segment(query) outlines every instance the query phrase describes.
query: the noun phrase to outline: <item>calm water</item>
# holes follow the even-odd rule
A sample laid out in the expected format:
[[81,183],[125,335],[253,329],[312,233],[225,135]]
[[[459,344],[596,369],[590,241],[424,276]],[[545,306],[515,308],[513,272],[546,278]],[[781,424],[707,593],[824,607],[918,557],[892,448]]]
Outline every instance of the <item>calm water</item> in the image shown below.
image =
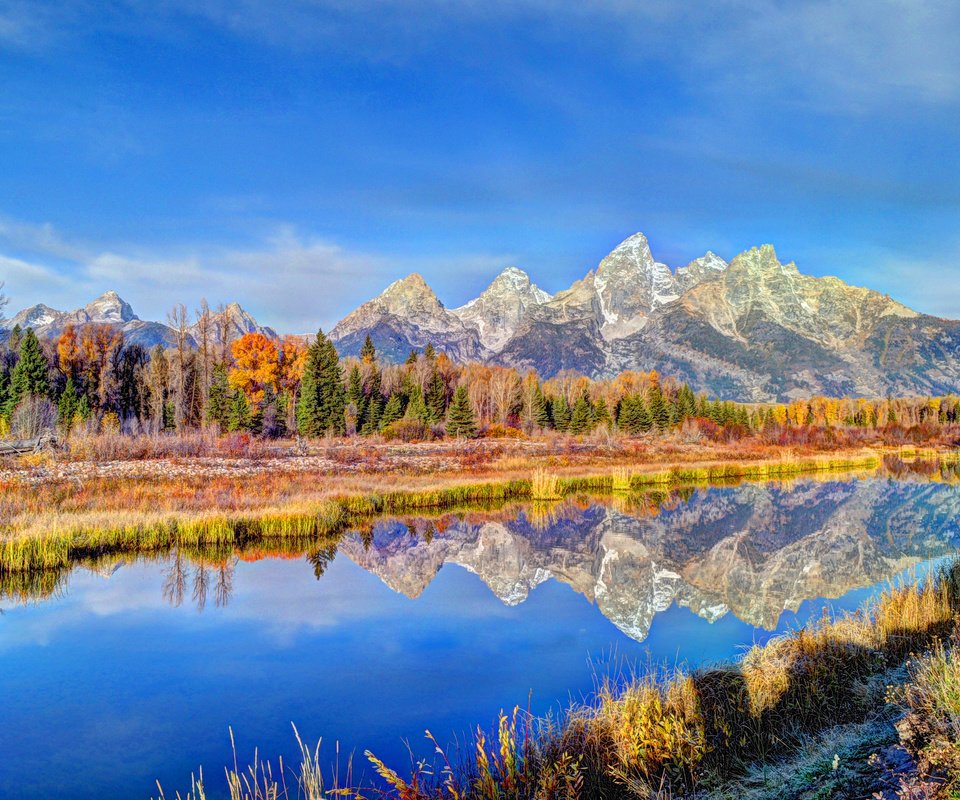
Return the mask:
[[322,737],[329,762],[335,741],[364,768],[367,747],[399,768],[409,763],[405,739],[417,754],[428,755],[425,727],[446,742],[518,703],[541,713],[589,693],[609,660],[694,664],[736,657],[746,647],[823,613],[823,608],[854,609],[894,575],[960,549],[960,487],[909,480],[869,480],[709,489],[628,505],[568,504],[548,513],[520,508],[423,520],[381,520],[369,532],[347,534],[337,552],[287,558],[166,556],[161,559],[77,566],[52,593],[25,604],[7,596],[0,603],[0,797],[13,798],[151,797],[159,778],[169,796],[188,786],[190,773],[203,763],[209,784],[222,785],[222,766],[231,760],[228,726],[234,729],[241,759],[260,753],[293,759],[292,721],[308,741]]

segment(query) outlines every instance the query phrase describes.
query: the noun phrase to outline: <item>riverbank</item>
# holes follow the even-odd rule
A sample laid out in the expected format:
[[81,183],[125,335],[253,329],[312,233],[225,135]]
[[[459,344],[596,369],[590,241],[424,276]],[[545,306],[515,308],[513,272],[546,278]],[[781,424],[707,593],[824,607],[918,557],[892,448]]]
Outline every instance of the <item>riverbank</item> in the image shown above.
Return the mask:
[[684,462],[668,465],[611,459],[589,474],[568,466],[549,469],[550,460],[528,460],[482,477],[455,472],[431,476],[374,474],[349,477],[266,471],[256,476],[148,479],[120,478],[9,484],[0,499],[0,574],[64,568],[74,559],[116,554],[162,551],[177,546],[242,546],[282,539],[302,541],[327,537],[380,515],[449,510],[474,504],[486,505],[521,500],[549,502],[578,494],[629,496],[636,492],[749,480],[777,480],[803,475],[825,475],[901,468],[909,460],[924,456],[921,472],[928,477],[954,479],[947,467],[957,462],[956,452],[859,450],[802,456],[781,452],[777,458]]
[[[281,783],[267,762],[226,770],[231,786],[260,786],[250,797],[282,798],[336,796],[414,800],[519,800],[523,798],[710,798],[879,798],[897,800],[951,798],[960,785],[960,747],[956,733],[960,720],[960,669],[951,650],[958,645],[956,617],[960,610],[960,565],[953,561],[924,582],[892,587],[864,611],[837,619],[826,619],[752,649],[736,663],[671,675],[644,674],[624,682],[605,681],[591,700],[574,706],[559,720],[533,719],[518,710],[502,714],[491,733],[479,728],[474,741],[455,754],[438,747],[435,761],[400,770],[367,752],[368,762],[388,788],[352,784],[348,768],[332,783],[324,754],[301,743],[302,762]],[[202,778],[194,781],[190,800],[201,800],[207,795]]]

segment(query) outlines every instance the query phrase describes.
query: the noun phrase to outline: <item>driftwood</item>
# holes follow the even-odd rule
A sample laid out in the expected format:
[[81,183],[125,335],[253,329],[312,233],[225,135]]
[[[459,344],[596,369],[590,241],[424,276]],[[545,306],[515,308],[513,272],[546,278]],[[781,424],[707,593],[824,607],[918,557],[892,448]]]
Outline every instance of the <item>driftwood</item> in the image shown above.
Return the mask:
[[35,439],[7,441],[0,441],[0,456],[7,455],[13,455],[37,452],[57,446],[57,440],[55,436],[51,434],[47,434]]

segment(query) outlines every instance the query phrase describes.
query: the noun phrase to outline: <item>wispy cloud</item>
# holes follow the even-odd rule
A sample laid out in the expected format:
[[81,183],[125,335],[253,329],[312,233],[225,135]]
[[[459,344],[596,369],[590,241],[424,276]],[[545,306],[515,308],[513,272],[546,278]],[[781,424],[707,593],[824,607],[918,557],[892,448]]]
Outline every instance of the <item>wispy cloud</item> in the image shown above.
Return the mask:
[[[212,303],[238,301],[261,321],[283,332],[309,332],[320,326],[328,329],[350,309],[380,292],[386,285],[411,270],[438,271],[442,260],[446,265],[450,284],[467,279],[490,277],[510,260],[505,256],[468,253],[423,259],[405,255],[387,255],[351,250],[329,240],[307,235],[288,225],[280,225],[260,243],[245,249],[215,245],[179,246],[167,252],[140,246],[101,247],[69,239],[48,223],[36,225],[0,217],[0,269],[12,307],[9,312],[41,302],[64,310],[82,306],[95,296],[114,288],[145,318],[161,319],[175,303],[196,304],[204,297]],[[3,249],[17,254],[4,256]]]

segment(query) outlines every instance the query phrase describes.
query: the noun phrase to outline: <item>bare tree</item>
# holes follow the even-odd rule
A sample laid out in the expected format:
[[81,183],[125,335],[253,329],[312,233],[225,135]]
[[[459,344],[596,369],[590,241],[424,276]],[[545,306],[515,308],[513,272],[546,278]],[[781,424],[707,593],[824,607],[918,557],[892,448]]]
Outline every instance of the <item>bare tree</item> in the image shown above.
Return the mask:
[[177,428],[181,429],[188,415],[188,409],[193,407],[195,398],[188,396],[187,368],[189,325],[186,307],[182,304],[176,304],[168,314],[168,325],[173,329],[175,337],[175,371],[174,376],[175,408],[175,421]]
[[212,371],[211,359],[212,355],[212,339],[214,324],[209,306],[205,298],[201,299],[200,308],[196,310],[196,333],[199,361],[199,389],[201,396],[201,412],[204,426],[206,423],[206,402],[210,390]]
[[4,315],[4,309],[8,303],[9,298],[7,296],[4,292],[4,282],[0,281],[0,329],[4,328],[6,323],[6,319]]

